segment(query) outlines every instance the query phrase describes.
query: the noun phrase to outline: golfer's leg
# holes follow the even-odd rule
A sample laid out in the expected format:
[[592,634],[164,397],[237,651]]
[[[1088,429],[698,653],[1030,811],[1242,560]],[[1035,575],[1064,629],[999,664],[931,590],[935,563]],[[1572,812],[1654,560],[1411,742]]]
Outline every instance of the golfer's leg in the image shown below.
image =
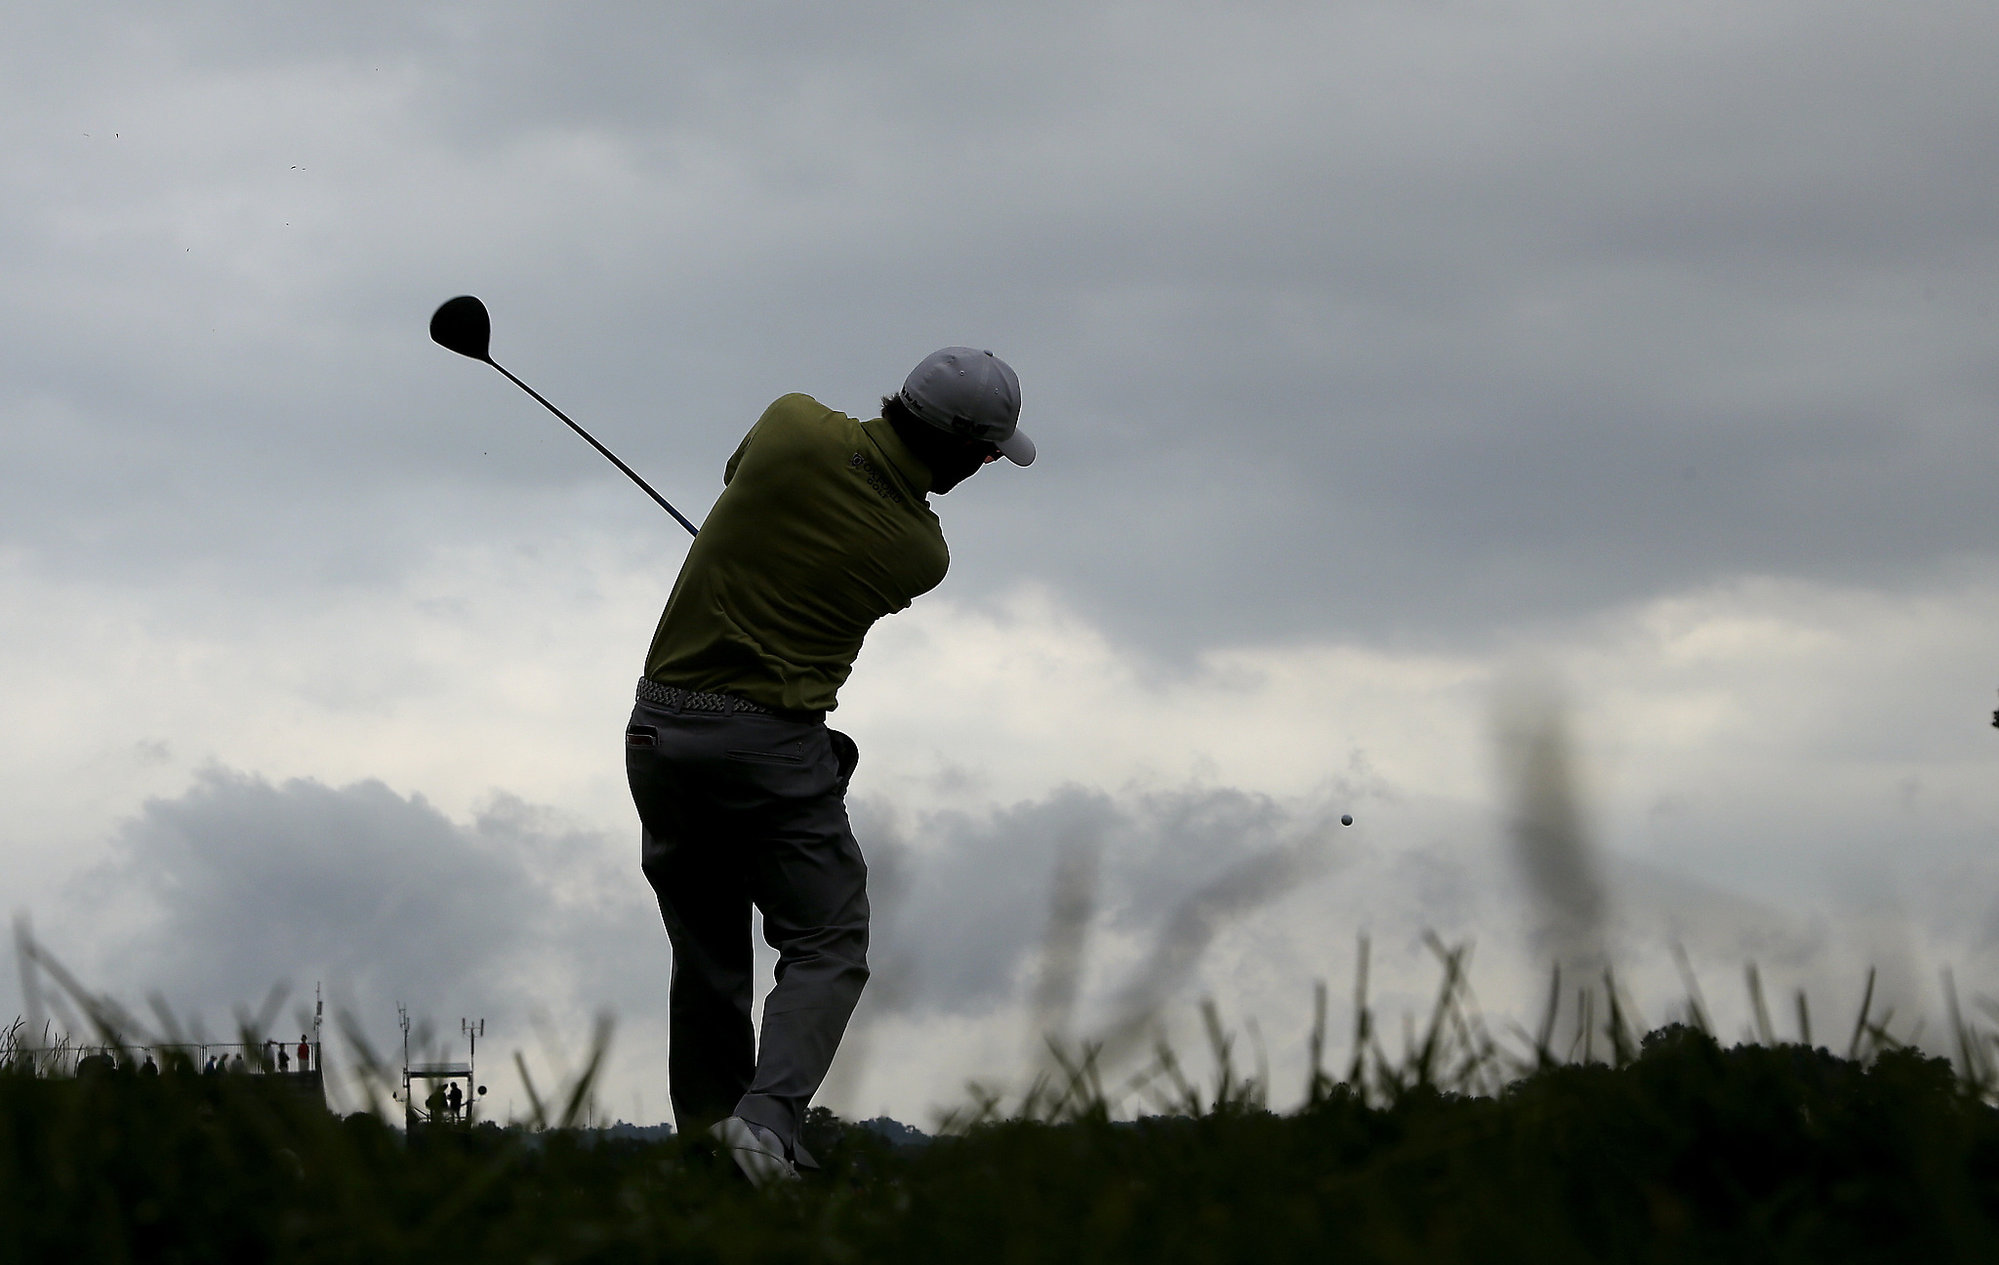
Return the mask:
[[669,1092],[681,1133],[696,1133],[729,1114],[754,1078],[755,1056],[751,1015],[753,984],[749,901],[739,874],[683,847],[662,847],[649,830],[645,835],[646,875],[653,884],[673,953],[669,994]]
[[754,1076],[754,1036],[750,1019],[753,989],[749,899],[741,852],[702,791],[699,761],[700,736],[675,723],[673,716],[640,706],[627,733],[627,769],[634,800],[643,824],[643,869],[654,890],[671,946],[672,970],[669,994],[669,1092],[681,1132],[696,1132],[729,1113]]
[[795,1149],[799,1124],[811,1099],[823,1082],[869,974],[866,959],[869,915],[865,862],[850,828],[844,802],[845,776],[837,771],[821,793],[789,805],[784,819],[763,838],[751,879],[753,897],[764,918],[765,937],[779,953],[775,985],[765,1001],[755,1078],[735,1113],[770,1128]]

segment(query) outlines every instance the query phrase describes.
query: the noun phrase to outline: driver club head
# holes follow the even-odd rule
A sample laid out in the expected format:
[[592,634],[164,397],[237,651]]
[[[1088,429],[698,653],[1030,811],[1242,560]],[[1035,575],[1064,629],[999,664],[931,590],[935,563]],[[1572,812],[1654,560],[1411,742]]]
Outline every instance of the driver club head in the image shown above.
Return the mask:
[[490,319],[482,300],[470,295],[462,295],[448,300],[437,309],[430,322],[430,334],[434,341],[449,350],[464,356],[489,363]]

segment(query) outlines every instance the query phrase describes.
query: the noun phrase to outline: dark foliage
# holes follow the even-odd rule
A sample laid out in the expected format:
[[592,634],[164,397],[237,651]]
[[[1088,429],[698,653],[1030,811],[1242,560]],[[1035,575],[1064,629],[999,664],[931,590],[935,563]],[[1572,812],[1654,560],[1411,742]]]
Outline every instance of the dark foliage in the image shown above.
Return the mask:
[[1549,1262],[1999,1260],[1999,1117],[1940,1060],[1889,1048],[1863,1064],[1799,1045],[1722,1047],[1703,1032],[1675,1026],[1651,1033],[1625,1065],[1550,1065],[1487,1097],[1447,1093],[1420,1081],[1383,1099],[1327,1082],[1302,1111],[1279,1116],[1226,1097],[1197,1114],[1119,1123],[1088,1109],[1061,1121],[995,1120],[914,1148],[816,1111],[809,1130],[826,1170],[796,1187],[754,1193],[694,1141],[618,1139],[559,1129],[533,1134],[487,1126],[400,1133],[367,1114],[339,1118],[256,1077],[0,1075],[0,1252],[7,1260],[178,1261],[898,1261],[1259,1262],[1300,1260]]

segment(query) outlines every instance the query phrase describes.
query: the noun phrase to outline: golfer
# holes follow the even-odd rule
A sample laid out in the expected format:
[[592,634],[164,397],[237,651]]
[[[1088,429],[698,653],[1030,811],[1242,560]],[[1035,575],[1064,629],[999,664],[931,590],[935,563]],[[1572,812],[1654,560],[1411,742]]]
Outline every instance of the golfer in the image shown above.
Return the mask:
[[[869,972],[866,867],[843,802],[859,754],[852,740],[825,724],[871,625],[938,585],[949,566],[946,542],[927,495],[946,493],[1000,455],[1027,466],[1035,447],[1016,427],[1021,397],[1014,370],[989,352],[954,346],[928,356],[882,404],[882,418],[861,423],[802,394],[785,395],[766,409],[724,468],[724,489],[695,539],[657,627],[626,736],[627,775],[643,828],[643,869],[656,894],[671,947],[669,1082],[675,1115],[684,1134],[706,1128],[756,1184],[787,1178],[816,1163],[799,1142],[800,1119],[826,1074]],[[751,906],[779,956],[758,1042],[752,1027]]]

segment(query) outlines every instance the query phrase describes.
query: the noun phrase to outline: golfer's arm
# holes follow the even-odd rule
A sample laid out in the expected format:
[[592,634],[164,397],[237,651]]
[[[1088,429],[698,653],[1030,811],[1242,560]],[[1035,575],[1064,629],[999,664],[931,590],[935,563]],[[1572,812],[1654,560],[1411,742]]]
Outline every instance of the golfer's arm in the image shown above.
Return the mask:
[[742,460],[757,432],[758,422],[747,433],[725,466],[724,479],[725,487],[731,482]]

